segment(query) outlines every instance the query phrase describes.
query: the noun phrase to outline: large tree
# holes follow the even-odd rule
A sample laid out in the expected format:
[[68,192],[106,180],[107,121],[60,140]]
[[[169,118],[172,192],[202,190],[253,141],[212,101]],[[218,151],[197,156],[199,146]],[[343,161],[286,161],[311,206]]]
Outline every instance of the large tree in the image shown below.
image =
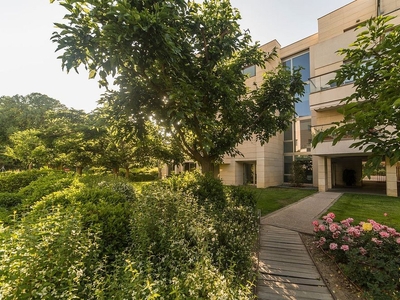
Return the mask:
[[99,76],[100,85],[109,86],[110,77],[114,78],[113,84],[119,88],[118,102],[114,102],[115,107],[122,107],[130,112],[137,127],[141,130],[150,116],[165,128],[169,128],[184,153],[201,164],[203,172],[212,172],[216,163],[226,154],[234,155],[238,153],[236,146],[244,141],[256,137],[262,144],[279,131],[285,130],[293,118],[296,95],[303,94],[303,85],[299,72],[291,73],[283,67],[267,74],[264,83],[251,92],[245,85],[246,76],[242,71],[245,67],[254,65],[263,67],[267,61],[273,58],[274,54],[261,52],[257,43],[253,44],[249,32],[241,30],[238,22],[240,15],[238,11],[232,8],[228,0],[206,0],[201,3],[183,0],[56,0],[69,11],[65,16],[65,23],[55,23],[59,30],[53,34],[52,40],[58,44],[57,50],[62,50],[62,66],[69,71],[83,65],[88,69],[90,78]]
[[317,134],[313,141],[314,147],[328,136],[334,136],[334,145],[344,137],[352,136],[355,140],[351,147],[363,149],[371,154],[367,162],[365,170],[367,176],[380,165],[383,157],[388,157],[392,165],[400,160],[400,33],[400,27],[390,24],[391,16],[380,16],[369,20],[357,28],[362,31],[357,35],[357,39],[347,49],[341,49],[337,52],[343,56],[344,63],[338,71],[333,81],[339,86],[350,80],[354,82],[354,92],[342,100],[343,105],[339,110],[343,115],[343,120],[334,124],[331,128]]

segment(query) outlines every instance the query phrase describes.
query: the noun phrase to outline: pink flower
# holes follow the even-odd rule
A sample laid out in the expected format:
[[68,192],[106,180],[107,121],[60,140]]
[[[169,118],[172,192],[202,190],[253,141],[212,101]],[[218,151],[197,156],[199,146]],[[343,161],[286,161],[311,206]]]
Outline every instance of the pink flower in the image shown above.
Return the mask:
[[378,238],[373,238],[370,240],[378,245],[381,245],[382,243],[382,241],[377,239]]
[[337,224],[333,223],[329,225],[329,229],[332,233],[336,231],[337,231]]
[[346,219],[341,221],[341,224],[346,227],[350,227],[352,222],[355,220],[352,218],[348,218]]
[[319,221],[318,220],[314,220],[312,223],[312,224],[314,227],[318,227],[319,225]]
[[348,251],[349,250],[349,246],[347,245],[343,245],[339,248],[344,251]]
[[391,227],[387,228],[388,233],[394,236],[395,236],[397,232],[396,231],[394,228],[389,228]]
[[355,227],[350,227],[347,229],[347,233],[352,236],[355,237],[359,237],[361,233],[359,229]]
[[333,238],[335,239],[339,238],[341,232],[339,231],[335,231],[332,235]]
[[325,231],[326,229],[326,227],[322,224],[320,225],[318,226],[320,227],[318,227],[320,231]]
[[319,240],[318,244],[320,245],[318,246],[321,246],[325,244],[326,240],[324,237],[321,237]]
[[400,244],[400,238],[397,238],[396,241],[397,244]]
[[327,214],[327,217],[333,219],[335,219],[335,214],[331,212]]
[[327,223],[329,224],[333,223],[333,219],[328,217],[326,220]]
[[362,255],[366,255],[367,254],[367,250],[365,248],[361,247],[360,246],[359,250],[361,254]]
[[379,231],[379,235],[383,238],[387,238],[391,235],[389,233],[385,231],[381,231],[380,233]]
[[336,250],[338,247],[339,246],[335,243],[330,243],[329,247],[331,251],[332,250]]

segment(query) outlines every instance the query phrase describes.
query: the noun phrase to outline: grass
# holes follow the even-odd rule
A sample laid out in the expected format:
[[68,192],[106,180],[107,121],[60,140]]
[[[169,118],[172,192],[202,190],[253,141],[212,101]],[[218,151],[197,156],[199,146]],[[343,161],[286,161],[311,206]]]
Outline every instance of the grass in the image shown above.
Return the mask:
[[395,197],[361,194],[345,194],[332,205],[324,215],[328,212],[333,212],[336,216],[335,220],[338,221],[343,220],[350,217],[354,219],[354,224],[357,224],[361,221],[368,221],[368,218],[380,223],[394,228],[398,231],[400,231],[400,198]]
[[271,188],[256,189],[257,208],[261,210],[261,216],[268,214],[281,208],[296,202],[303,198],[304,198],[317,192],[317,189],[292,188],[271,187]]

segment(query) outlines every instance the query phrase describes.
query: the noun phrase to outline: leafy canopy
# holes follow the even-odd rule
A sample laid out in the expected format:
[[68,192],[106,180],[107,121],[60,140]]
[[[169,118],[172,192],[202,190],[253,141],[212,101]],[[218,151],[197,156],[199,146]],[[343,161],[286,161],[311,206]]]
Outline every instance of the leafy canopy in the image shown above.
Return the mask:
[[356,140],[350,147],[362,149],[366,152],[372,153],[367,162],[365,172],[368,175],[379,166],[384,156],[388,157],[392,165],[400,160],[400,60],[400,27],[389,23],[394,17],[386,16],[381,16],[368,20],[357,29],[362,30],[357,36],[357,40],[346,49],[341,49],[337,52],[344,57],[344,62],[333,81],[339,86],[347,80],[354,80],[354,92],[342,100],[343,105],[339,110],[343,115],[343,120],[334,124],[331,128],[317,134],[313,141],[314,146],[323,141],[326,136],[334,136],[334,145],[344,137],[350,135]]
[[238,154],[236,145],[256,136],[263,144],[278,131],[285,130],[293,117],[295,96],[303,93],[303,83],[298,71],[293,74],[283,68],[279,68],[273,73],[269,73],[260,87],[252,91],[245,86],[246,75],[241,72],[246,67],[254,65],[263,67],[276,53],[263,53],[257,43],[253,44],[247,31],[243,32],[239,27],[240,13],[226,0],[206,0],[201,3],[181,0],[112,1],[96,0],[56,0],[69,12],[64,16],[66,23],[55,23],[59,30],[53,34],[52,40],[58,44],[57,51],[62,50],[61,60],[63,68],[76,70],[82,65],[87,68],[90,78],[98,77],[101,85],[108,87],[111,78],[118,91],[110,91],[106,96],[115,109],[127,110],[138,129],[144,129],[144,125],[150,117],[169,131],[184,153],[201,164],[203,172],[212,170],[214,164],[226,154]]

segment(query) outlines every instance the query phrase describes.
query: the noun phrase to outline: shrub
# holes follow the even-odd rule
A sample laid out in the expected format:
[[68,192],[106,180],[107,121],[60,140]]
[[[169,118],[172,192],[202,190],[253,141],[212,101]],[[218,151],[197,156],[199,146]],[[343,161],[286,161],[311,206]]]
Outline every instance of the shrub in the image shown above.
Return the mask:
[[0,179],[0,192],[11,192],[9,193],[17,192],[22,188],[28,185],[33,181],[37,180],[40,176],[45,176],[48,172],[48,170],[28,170],[30,171],[25,171],[7,174],[6,176],[1,176]]
[[74,179],[73,176],[64,172],[54,171],[49,173],[45,176],[39,177],[37,180],[33,181],[27,186],[20,189],[19,194],[24,198],[23,203],[24,206],[28,207],[30,206],[43,197],[57,191],[63,190],[71,185]]
[[242,205],[250,207],[255,209],[257,203],[256,196],[252,187],[240,186],[230,186],[228,190],[228,194],[230,199],[235,205],[236,206],[240,206]]
[[[248,283],[251,279],[251,254],[252,242],[256,235],[256,231],[248,221],[252,219],[253,211],[240,213],[240,209],[225,210],[225,214],[218,210],[209,211],[206,206],[202,206],[193,194],[178,189],[173,191],[166,185],[152,185],[143,190],[134,206],[132,217],[132,236],[133,246],[129,254],[135,270],[140,270],[146,274],[143,278],[152,283],[152,292],[156,291],[167,299],[206,299],[210,298],[245,299],[250,297],[250,287]],[[236,239],[233,235],[242,235]],[[238,219],[231,218],[234,214]],[[142,265],[136,262],[140,261]]]
[[200,205],[209,207],[210,208],[223,209],[226,205],[226,201],[227,201],[223,185],[220,179],[216,179],[209,174],[204,175],[197,172],[185,172],[185,173],[169,177],[161,183],[164,184],[176,191],[179,190],[192,193],[195,197]]
[[22,202],[23,198],[20,194],[15,193],[3,192],[4,193],[0,193],[0,207],[7,208],[12,208],[18,205]]
[[342,266],[344,273],[365,290],[374,299],[398,299],[400,296],[400,283],[398,279],[400,276],[400,234],[394,229],[371,220],[356,225],[352,225],[353,219],[349,218],[338,223],[334,221],[335,216],[332,212],[323,217],[323,222],[313,221],[314,226],[315,236],[319,247],[326,251]]
[[91,287],[90,283],[93,271],[96,265],[97,257],[96,232],[81,229],[79,212],[73,209],[55,208],[41,214],[39,218],[30,218],[29,215],[14,227],[2,227],[0,231],[0,240],[2,247],[0,258],[0,294],[2,299],[88,299],[87,295]]

